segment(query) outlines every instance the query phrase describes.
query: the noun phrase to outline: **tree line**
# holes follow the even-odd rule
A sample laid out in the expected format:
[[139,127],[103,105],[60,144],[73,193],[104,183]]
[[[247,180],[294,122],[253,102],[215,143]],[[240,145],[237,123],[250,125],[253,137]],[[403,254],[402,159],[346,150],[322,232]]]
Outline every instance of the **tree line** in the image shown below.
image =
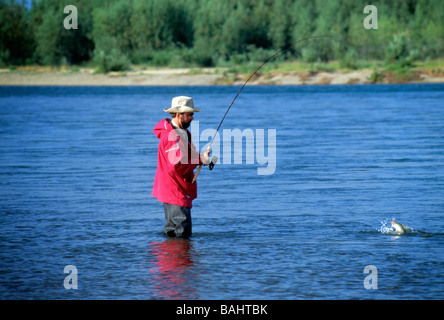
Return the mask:
[[[0,0],[0,65],[25,65],[30,64],[53,65],[72,65],[92,63],[103,71],[126,70],[132,63],[159,66],[226,66],[264,60],[278,50],[299,39],[316,35],[327,35],[331,37],[307,41],[300,45],[292,47],[276,59],[285,60],[300,59],[307,62],[339,60],[352,63],[356,59],[395,61],[442,57],[444,50],[444,7],[441,0],[378,0],[371,3],[378,9],[378,30],[366,30],[363,25],[366,15],[363,10],[369,1],[345,0],[72,0],[33,0],[31,5],[14,0]],[[63,23],[67,15],[62,11],[66,5],[75,5],[78,11],[78,29],[65,29]]]

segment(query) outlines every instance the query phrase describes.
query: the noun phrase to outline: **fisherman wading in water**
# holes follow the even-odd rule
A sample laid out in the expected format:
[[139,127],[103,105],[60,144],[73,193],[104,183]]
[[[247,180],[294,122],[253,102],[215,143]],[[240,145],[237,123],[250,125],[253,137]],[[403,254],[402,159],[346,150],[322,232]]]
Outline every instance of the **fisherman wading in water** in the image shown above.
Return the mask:
[[170,114],[172,119],[167,118],[162,120],[155,126],[154,131],[155,135],[160,139],[158,150],[158,164],[154,182],[152,195],[163,203],[165,214],[165,220],[164,233],[170,237],[177,237],[188,238],[192,233],[191,212],[192,202],[197,196],[197,184],[192,182],[194,175],[194,169],[201,164],[206,165],[210,162],[209,157],[210,149],[200,155],[193,144],[191,138],[191,134],[187,129],[194,118],[194,113],[200,111],[200,108],[195,107],[192,98],[184,96],[180,96],[172,99],[171,107],[163,109]]

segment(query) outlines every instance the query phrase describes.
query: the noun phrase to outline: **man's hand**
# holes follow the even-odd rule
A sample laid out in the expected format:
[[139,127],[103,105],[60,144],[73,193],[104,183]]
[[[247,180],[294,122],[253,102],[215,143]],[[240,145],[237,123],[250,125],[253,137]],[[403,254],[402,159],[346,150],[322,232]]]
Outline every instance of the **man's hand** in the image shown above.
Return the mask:
[[204,166],[207,166],[210,162],[209,153],[210,155],[211,149],[207,149],[207,151],[206,151],[200,155],[201,159],[201,162],[202,160]]

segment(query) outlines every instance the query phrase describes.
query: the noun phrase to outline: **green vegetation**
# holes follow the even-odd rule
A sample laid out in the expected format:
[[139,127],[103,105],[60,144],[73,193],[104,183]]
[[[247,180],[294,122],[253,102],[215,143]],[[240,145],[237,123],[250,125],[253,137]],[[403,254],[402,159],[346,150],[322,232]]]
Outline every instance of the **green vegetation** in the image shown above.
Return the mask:
[[[267,58],[293,41],[314,35],[328,35],[332,37],[306,41],[287,50],[270,62],[270,69],[298,68],[297,60],[313,68],[325,66],[352,70],[363,67],[369,61],[385,65],[373,75],[374,80],[379,81],[383,72],[390,71],[402,77],[408,77],[416,62],[442,58],[444,51],[444,7],[441,0],[387,0],[371,1],[378,8],[378,30],[366,30],[363,26],[363,20],[368,15],[362,12],[368,1],[345,0],[124,0],[34,0],[29,9],[24,3],[13,0],[0,0],[0,66],[25,65],[35,64],[53,66],[94,65],[98,72],[121,71],[129,70],[133,64],[146,66],[235,68],[236,72],[249,71]],[[78,29],[67,30],[62,26],[66,15],[62,11],[67,4],[75,5],[78,10]]]

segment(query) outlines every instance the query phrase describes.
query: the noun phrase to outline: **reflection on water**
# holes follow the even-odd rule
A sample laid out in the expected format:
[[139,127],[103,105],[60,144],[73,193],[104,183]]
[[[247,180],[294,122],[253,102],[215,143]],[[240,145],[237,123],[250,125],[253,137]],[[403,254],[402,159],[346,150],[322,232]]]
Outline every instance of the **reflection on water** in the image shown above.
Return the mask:
[[159,242],[151,242],[148,248],[148,257],[151,262],[149,266],[150,272],[150,276],[151,288],[154,299],[199,299],[194,284],[193,267],[195,267],[195,252],[193,249],[191,240],[179,239],[172,238]]

